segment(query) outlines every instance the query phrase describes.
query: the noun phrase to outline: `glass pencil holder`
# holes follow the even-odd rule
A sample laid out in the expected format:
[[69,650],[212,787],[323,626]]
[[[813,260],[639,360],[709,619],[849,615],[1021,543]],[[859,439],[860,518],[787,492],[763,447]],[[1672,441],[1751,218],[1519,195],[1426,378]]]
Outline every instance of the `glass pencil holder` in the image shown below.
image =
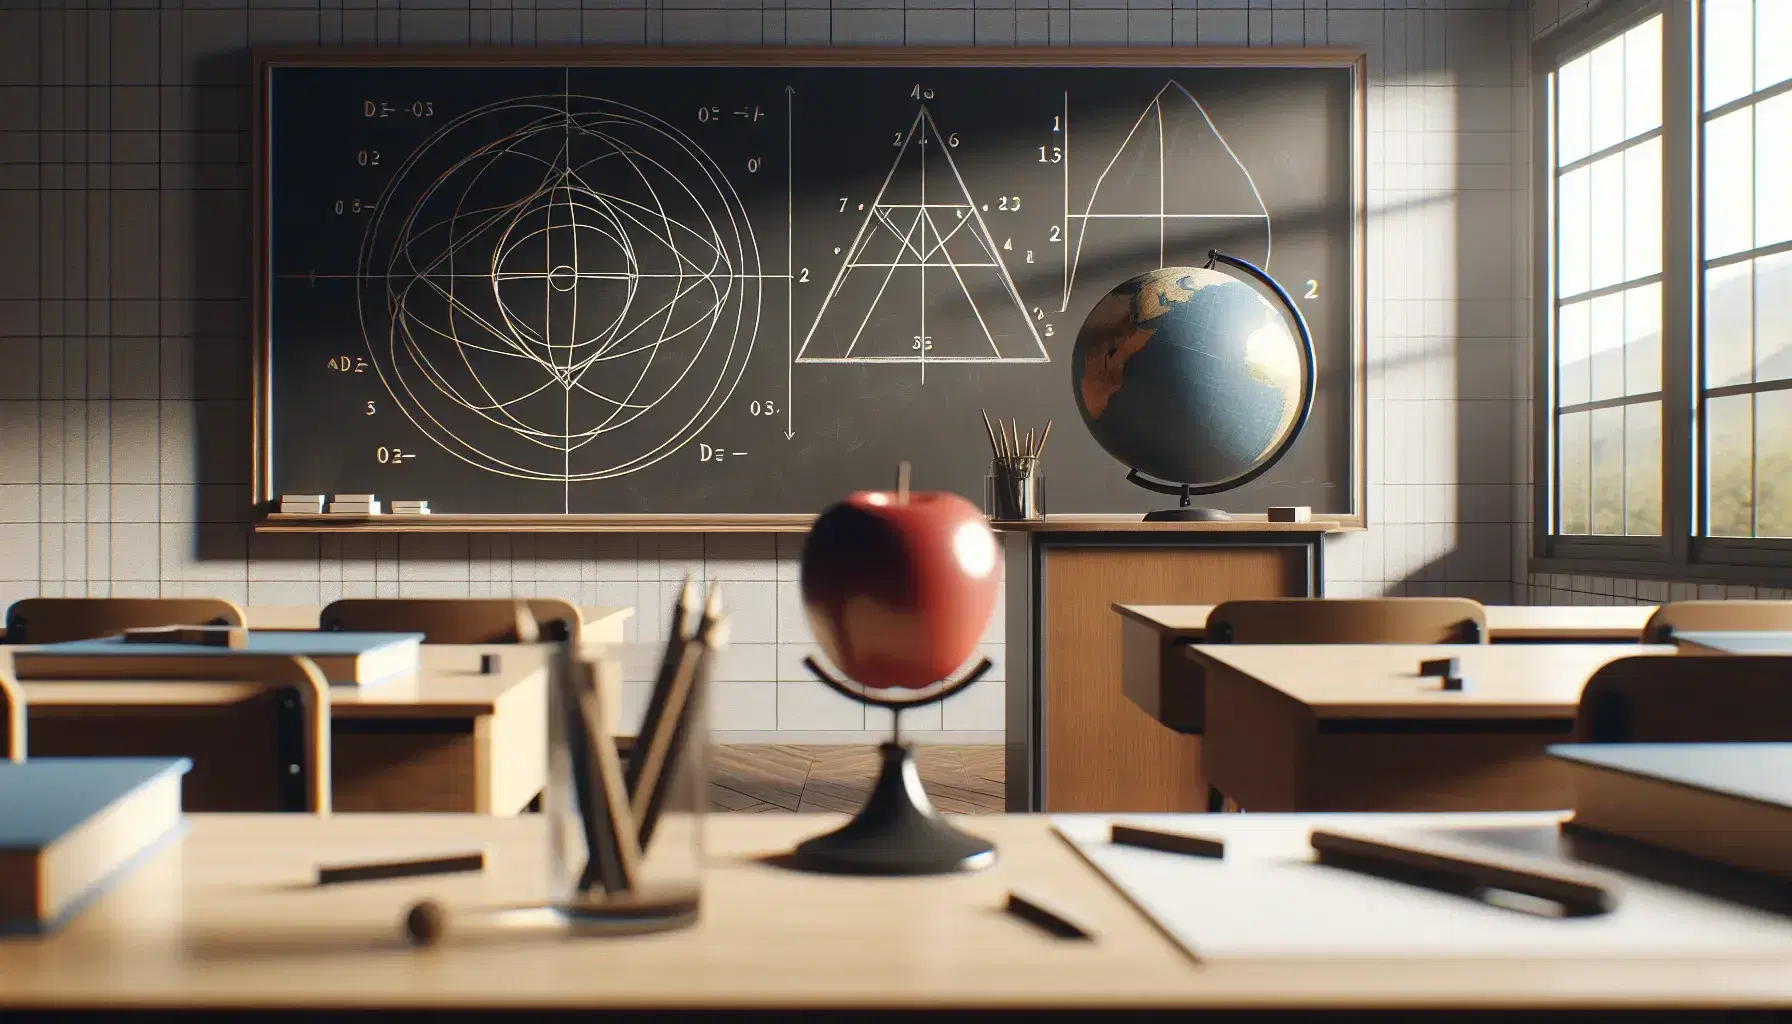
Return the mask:
[[691,668],[688,679],[678,681],[676,672],[663,672],[634,745],[626,758],[619,753],[621,672],[613,657],[562,657],[550,682],[548,772],[541,805],[549,830],[550,902],[572,931],[623,934],[670,930],[695,924],[701,906],[706,775],[706,664]]
[[998,458],[992,461],[990,473],[985,477],[985,511],[994,521],[1011,521],[1045,518],[1043,475],[1036,456]]

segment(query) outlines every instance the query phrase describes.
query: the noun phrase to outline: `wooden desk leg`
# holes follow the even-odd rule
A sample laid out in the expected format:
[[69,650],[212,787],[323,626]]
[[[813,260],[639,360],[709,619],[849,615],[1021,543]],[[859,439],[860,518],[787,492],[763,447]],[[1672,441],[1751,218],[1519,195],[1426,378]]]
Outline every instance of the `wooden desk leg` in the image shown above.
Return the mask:
[[547,770],[547,673],[544,669],[506,693],[495,705],[493,713],[474,720],[475,806],[476,813],[511,816],[524,812],[545,786]]
[[1209,664],[1206,674],[1207,713],[1203,749],[1207,777],[1224,796],[1224,809],[1247,807],[1260,812],[1286,812],[1306,809],[1314,744],[1317,738],[1317,719],[1305,705],[1226,667]]

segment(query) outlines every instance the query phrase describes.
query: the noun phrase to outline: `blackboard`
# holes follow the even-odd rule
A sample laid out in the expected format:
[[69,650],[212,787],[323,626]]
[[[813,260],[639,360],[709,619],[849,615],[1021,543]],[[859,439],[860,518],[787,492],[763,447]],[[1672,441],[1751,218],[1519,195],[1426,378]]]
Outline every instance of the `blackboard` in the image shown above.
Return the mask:
[[1362,273],[1360,57],[1328,51],[585,51],[519,53],[312,52],[258,56],[257,499],[264,511],[284,493],[365,493],[429,501],[436,514],[790,515],[815,512],[850,489],[889,486],[899,459],[913,462],[915,486],[982,497],[990,452],[979,410],[1035,428],[1055,423],[1043,462],[1046,507],[1053,513],[1137,513],[1164,505],[1091,439],[1077,416],[1068,353],[1085,315],[1112,286],[1159,265],[1200,265],[1211,247],[1262,265],[1299,301],[1315,338],[1319,389],[1307,431],[1271,474],[1204,502],[1238,512],[1296,503],[1324,513],[1360,514]]

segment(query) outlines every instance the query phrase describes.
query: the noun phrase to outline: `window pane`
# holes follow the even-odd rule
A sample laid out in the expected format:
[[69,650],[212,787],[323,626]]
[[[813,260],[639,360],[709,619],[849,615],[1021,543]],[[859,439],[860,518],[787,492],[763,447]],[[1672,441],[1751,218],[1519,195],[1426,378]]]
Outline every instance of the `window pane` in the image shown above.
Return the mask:
[[1591,366],[1591,398],[1596,401],[1622,396],[1625,385],[1624,348],[1625,338],[1625,298],[1623,292],[1598,297],[1591,302],[1590,360]]
[[1557,231],[1558,235],[1558,297],[1568,297],[1589,289],[1590,199],[1588,188],[1590,177],[1589,169],[1584,167],[1561,176],[1558,189]]
[[1755,38],[1757,42],[1755,73],[1755,89],[1760,90],[1792,77],[1792,47],[1787,46],[1787,40],[1792,37],[1792,5],[1782,0],[1767,0],[1756,5],[1755,18]]
[[1590,445],[1589,440],[1590,412],[1580,412],[1560,416],[1558,423],[1559,480],[1559,531],[1564,534],[1584,535],[1590,533],[1590,478]]
[[1752,108],[1745,108],[1705,124],[1704,132],[1705,220],[1705,257],[1709,259],[1752,248]]
[[1661,389],[1661,285],[1653,284],[1625,292],[1625,393],[1631,395],[1651,393]]
[[1705,273],[1704,317],[1705,321],[1704,354],[1704,385],[1708,389],[1749,382],[1752,362],[1752,339],[1751,262],[1745,262],[1709,269]]
[[1590,261],[1590,286],[1597,289],[1624,281],[1624,226],[1625,198],[1623,169],[1625,161],[1624,154],[1614,154],[1590,165],[1591,212]]
[[1661,228],[1662,210],[1661,143],[1658,138],[1626,150],[1624,163],[1625,213],[1624,249],[1625,255],[1624,280],[1633,280],[1653,275],[1661,270],[1662,249]]
[[1558,364],[1558,406],[1571,406],[1589,401],[1590,302],[1582,302],[1562,307],[1559,314],[1557,342]]
[[1755,396],[1756,431],[1756,536],[1783,538],[1792,537],[1792,390],[1762,392]]
[[1744,394],[1709,400],[1706,405],[1706,442],[1709,501],[1707,533],[1711,536],[1745,537],[1752,535],[1753,497],[1752,476],[1751,395]]
[[1628,32],[1625,37],[1626,137],[1633,137],[1660,126],[1662,120],[1661,109],[1662,90],[1661,83],[1662,61],[1661,35],[1662,17],[1657,15]]
[[1661,415],[1659,402],[1648,402],[1624,407],[1626,505],[1625,514],[1625,534],[1660,536],[1662,495],[1661,476]]
[[1558,166],[1572,162],[1585,156],[1590,152],[1590,56],[1583,56],[1565,65],[1557,74],[1557,138]]
[[1704,32],[1704,107],[1708,110],[1751,93],[1753,47],[1751,37],[1752,0],[1706,0]]
[[1624,40],[1621,36],[1600,46],[1591,53],[1591,120],[1590,137],[1591,151],[1597,152],[1623,141],[1625,134],[1625,87]]
[[1778,380],[1792,378],[1792,252],[1760,258],[1755,261],[1755,380]]
[[1591,414],[1592,468],[1592,532],[1596,535],[1622,535],[1625,527],[1624,508],[1625,484],[1624,459],[1624,409],[1620,407],[1593,410]]
[[[1754,246],[1765,246],[1792,239],[1792,92],[1783,94],[1760,103],[1755,108],[1755,225]],[[1792,46],[1790,39],[1782,45]],[[1781,0],[1791,5],[1792,0]]]

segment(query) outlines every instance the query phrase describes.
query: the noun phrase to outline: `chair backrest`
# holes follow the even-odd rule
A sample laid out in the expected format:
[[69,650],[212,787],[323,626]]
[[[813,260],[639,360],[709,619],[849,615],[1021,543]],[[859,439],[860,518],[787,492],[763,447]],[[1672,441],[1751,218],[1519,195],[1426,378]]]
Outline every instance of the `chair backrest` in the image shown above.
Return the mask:
[[1214,606],[1206,622],[1207,643],[1273,644],[1358,643],[1419,644],[1488,642],[1484,607],[1476,601],[1462,598],[1424,598],[1236,600]]
[[1683,654],[1673,657],[1633,656],[1610,661],[1593,674],[1582,691],[1574,735],[1579,742],[1640,742],[1663,743],[1728,742],[1792,742],[1792,659],[1776,656],[1734,656]]
[[[424,634],[426,644],[512,643],[536,641],[532,630],[539,628],[539,640],[578,640],[583,618],[578,608],[561,598],[441,599],[342,599],[327,605],[320,614],[320,629],[361,632],[411,632]],[[519,606],[525,606],[527,614],[519,614]]]
[[14,675],[25,692],[33,754],[48,756],[183,756],[194,764],[183,786],[183,806],[190,811],[302,811],[326,815],[331,808],[330,701],[328,682],[308,657],[239,653],[201,655],[156,653],[77,655],[24,649],[12,653]]
[[216,598],[29,598],[15,602],[6,614],[6,640],[8,644],[46,644],[116,635],[128,629],[183,625],[208,625],[245,626],[245,612],[232,601]]
[[1658,608],[1645,623],[1641,638],[1644,643],[1670,643],[1674,633],[1706,631],[1792,630],[1792,600],[1692,600],[1667,603]]
[[26,754],[26,734],[25,729],[27,712],[23,690],[13,677],[10,659],[3,659],[0,663],[0,760],[16,762],[24,761]]

